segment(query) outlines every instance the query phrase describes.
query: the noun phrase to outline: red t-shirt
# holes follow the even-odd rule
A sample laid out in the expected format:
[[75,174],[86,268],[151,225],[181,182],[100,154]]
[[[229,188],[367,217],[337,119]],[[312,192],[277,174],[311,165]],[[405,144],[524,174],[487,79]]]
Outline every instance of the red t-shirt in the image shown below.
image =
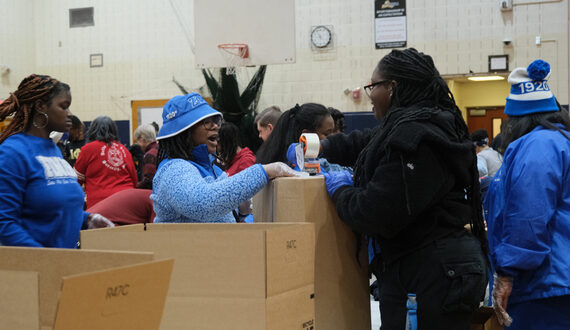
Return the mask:
[[227,172],[228,176],[232,176],[253,165],[256,163],[256,157],[254,153],[248,148],[244,147],[240,152],[236,154],[232,162],[228,168],[226,172]]
[[78,176],[78,180],[80,184],[85,184],[86,204],[88,209],[98,202],[115,193],[125,189],[134,188],[137,182],[137,173],[131,155],[125,146],[115,141],[108,145],[107,143],[99,141],[93,141],[82,147],[74,167]]

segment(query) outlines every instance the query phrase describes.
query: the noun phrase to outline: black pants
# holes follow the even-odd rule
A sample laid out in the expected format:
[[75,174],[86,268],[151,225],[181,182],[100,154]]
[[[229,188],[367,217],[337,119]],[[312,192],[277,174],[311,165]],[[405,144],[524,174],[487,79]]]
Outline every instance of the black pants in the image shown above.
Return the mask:
[[487,280],[487,265],[478,240],[468,232],[460,232],[434,242],[390,264],[386,265],[381,273],[380,296],[381,330],[400,330],[405,329],[407,309],[406,310],[407,293],[415,293],[417,297],[418,330],[437,329],[453,330],[458,329],[470,329],[471,314],[476,309],[483,298]]

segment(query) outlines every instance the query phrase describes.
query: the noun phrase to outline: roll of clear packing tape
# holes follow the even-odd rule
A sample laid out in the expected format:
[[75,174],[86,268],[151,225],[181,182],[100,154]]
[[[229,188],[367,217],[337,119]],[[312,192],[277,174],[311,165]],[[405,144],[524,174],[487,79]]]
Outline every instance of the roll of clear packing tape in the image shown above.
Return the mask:
[[308,159],[317,158],[319,153],[320,145],[320,140],[317,134],[313,133],[305,133],[303,134],[302,134],[299,141],[304,144],[304,155],[305,159]]

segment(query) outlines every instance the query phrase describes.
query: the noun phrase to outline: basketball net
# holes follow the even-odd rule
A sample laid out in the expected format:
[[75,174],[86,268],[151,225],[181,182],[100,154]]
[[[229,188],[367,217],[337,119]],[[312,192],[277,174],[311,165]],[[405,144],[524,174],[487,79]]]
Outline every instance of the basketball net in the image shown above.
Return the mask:
[[236,67],[246,65],[246,60],[249,56],[248,45],[246,44],[239,44],[235,43],[233,44],[222,44],[218,45],[218,48],[227,65],[226,68],[226,74],[231,75],[236,75]]

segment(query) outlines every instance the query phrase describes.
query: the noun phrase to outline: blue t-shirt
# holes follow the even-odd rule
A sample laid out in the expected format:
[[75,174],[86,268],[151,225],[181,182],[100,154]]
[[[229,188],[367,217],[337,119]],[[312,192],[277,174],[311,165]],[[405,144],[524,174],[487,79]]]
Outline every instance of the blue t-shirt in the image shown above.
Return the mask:
[[63,159],[60,151],[51,139],[46,139],[22,133],[18,133],[8,138],[0,146],[0,241],[3,245],[18,246],[76,248],[82,224],[87,214],[83,211],[84,193],[77,181],[77,177],[72,167]]

